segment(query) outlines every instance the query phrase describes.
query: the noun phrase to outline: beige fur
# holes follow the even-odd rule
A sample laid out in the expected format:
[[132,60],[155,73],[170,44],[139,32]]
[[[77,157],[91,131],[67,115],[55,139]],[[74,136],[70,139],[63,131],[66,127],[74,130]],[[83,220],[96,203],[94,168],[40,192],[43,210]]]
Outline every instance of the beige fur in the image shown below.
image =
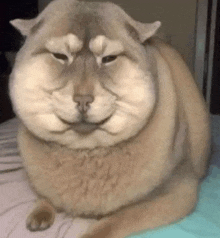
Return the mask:
[[[34,21],[24,24],[17,20],[13,23],[24,34],[28,35],[26,42],[17,57],[16,64],[11,76],[10,90],[15,109],[22,122],[18,135],[18,143],[22,158],[32,184],[41,199],[27,221],[27,225],[30,230],[42,230],[53,224],[55,209],[62,210],[75,216],[103,218],[94,225],[84,237],[89,238],[96,237],[119,238],[144,229],[150,229],[173,222],[187,215],[194,208],[197,198],[197,189],[200,178],[205,175],[209,150],[209,118],[204,101],[187,67],[178,53],[171,47],[160,40],[152,37],[160,25],[157,21],[153,25],[139,23],[133,20],[118,7],[109,3],[94,5],[97,10],[96,15],[90,14],[91,38],[83,38],[84,34],[67,32],[67,23],[61,31],[58,25],[54,32],[50,31],[49,25],[42,26],[33,33],[33,26],[43,19],[47,12],[51,18],[50,25],[57,21],[50,16],[51,9],[60,10],[62,2],[65,12],[67,3],[77,10],[76,1],[59,0],[54,2]],[[114,12],[130,25],[131,29],[127,31],[117,23],[106,30],[110,35],[99,34],[100,29],[93,25],[91,16],[95,18],[100,10],[102,19],[112,18]],[[86,113],[86,123],[82,123],[78,106],[74,95],[87,96],[92,99]],[[118,55],[114,60],[104,65],[103,58],[110,55]],[[81,13],[87,20],[87,13],[79,7]],[[66,58],[58,57],[54,53],[65,54]],[[50,44],[56,41],[56,52]],[[69,21],[61,14],[63,23]],[[88,4],[88,9],[93,9],[93,5]],[[98,32],[95,36],[91,36],[94,31]],[[148,39],[144,47],[142,42]],[[47,49],[44,53],[45,44]]]

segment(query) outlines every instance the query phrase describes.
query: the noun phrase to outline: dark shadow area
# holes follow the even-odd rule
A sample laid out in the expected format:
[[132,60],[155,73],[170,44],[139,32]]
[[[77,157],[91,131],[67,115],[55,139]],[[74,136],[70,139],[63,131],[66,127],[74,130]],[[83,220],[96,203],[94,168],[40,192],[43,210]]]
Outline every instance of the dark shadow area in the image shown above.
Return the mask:
[[216,115],[216,114],[220,115],[220,1],[218,1],[217,10],[216,22],[215,39],[214,53],[213,68],[212,86],[211,91],[211,102],[210,109],[211,113]]
[[14,115],[8,94],[8,81],[11,70],[13,63],[13,59],[16,53],[21,46],[24,39],[23,38],[18,31],[17,31],[10,25],[9,21],[13,19],[20,18],[24,18],[28,19],[36,16],[38,12],[37,8],[38,4],[37,0],[8,0],[6,1],[1,1],[0,4],[0,123],[4,121],[13,117]]

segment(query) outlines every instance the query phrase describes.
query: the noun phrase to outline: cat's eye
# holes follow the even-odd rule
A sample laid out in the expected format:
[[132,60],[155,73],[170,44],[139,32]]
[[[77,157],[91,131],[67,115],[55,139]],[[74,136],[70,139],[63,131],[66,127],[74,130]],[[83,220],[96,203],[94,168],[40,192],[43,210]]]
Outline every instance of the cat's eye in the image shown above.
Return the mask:
[[66,61],[68,60],[68,58],[65,54],[59,53],[52,53],[52,54],[56,59]]
[[117,55],[108,55],[110,56],[106,56],[102,58],[102,63],[104,64],[109,63],[117,59]]

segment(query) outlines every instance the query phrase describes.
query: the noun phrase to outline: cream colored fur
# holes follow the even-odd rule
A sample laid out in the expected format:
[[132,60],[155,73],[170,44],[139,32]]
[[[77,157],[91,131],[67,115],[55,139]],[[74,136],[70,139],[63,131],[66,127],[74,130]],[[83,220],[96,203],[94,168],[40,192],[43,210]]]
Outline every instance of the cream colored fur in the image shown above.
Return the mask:
[[[111,81],[105,83],[108,90],[101,86],[100,82],[92,76],[90,79],[94,81],[95,100],[91,107],[91,109],[88,113],[88,121],[96,123],[110,116],[112,117],[97,130],[86,137],[83,137],[74,132],[71,127],[61,121],[60,117],[71,123],[78,122],[79,113],[77,109],[77,103],[72,100],[72,95],[74,95],[74,84],[77,79],[65,78],[62,79],[58,78],[62,69],[59,64],[56,69],[57,62],[51,62],[56,60],[52,59],[50,55],[38,55],[32,58],[22,59],[21,66],[18,60],[12,74],[13,82],[11,85],[11,96],[14,102],[15,109],[28,128],[30,130],[39,137],[46,140],[57,142],[73,149],[84,148],[94,148],[98,146],[108,146],[113,145],[136,134],[143,126],[146,122],[154,107],[155,101],[154,84],[152,76],[150,72],[143,72],[136,63],[131,62],[129,59],[118,59],[118,65],[112,66],[117,68],[113,76],[117,82]],[[62,47],[60,52],[63,52]],[[127,126],[129,122],[130,127]]]
[[[100,3],[99,8],[111,15],[115,11],[133,27],[137,36],[121,27],[120,34],[116,34],[120,27],[116,23],[114,36],[99,34],[90,38],[86,49],[82,36],[60,29],[54,32],[45,33],[49,25],[43,26],[34,33],[30,30],[47,12],[50,17],[51,9],[60,10],[61,0],[53,2],[36,20],[25,24],[16,19],[13,23],[22,32],[28,36],[25,44],[18,54],[15,66],[11,76],[10,91],[15,110],[21,121],[21,125],[18,135],[18,143],[22,158],[32,184],[36,191],[42,199],[28,218],[27,224],[30,230],[44,230],[54,222],[55,209],[62,210],[75,216],[92,217],[106,217],[97,222],[85,236],[87,238],[120,238],[143,229],[150,229],[173,222],[187,215],[195,207],[197,196],[197,188],[200,178],[205,175],[209,150],[209,116],[203,99],[187,67],[178,53],[171,47],[159,40],[152,38],[160,24],[156,22],[151,25],[138,23],[131,19],[118,6]],[[84,134],[73,128],[81,122],[79,109],[73,95],[80,94],[91,94],[94,98],[86,115],[87,125],[98,125],[91,132]],[[110,55],[117,55],[116,59],[104,65],[103,58]],[[68,3],[77,8],[76,1],[62,1]],[[46,224],[42,216],[45,212],[48,216]],[[60,58],[54,53],[63,54],[67,58]],[[68,22],[68,18],[62,16],[62,22]],[[143,41],[150,38],[144,46]]]

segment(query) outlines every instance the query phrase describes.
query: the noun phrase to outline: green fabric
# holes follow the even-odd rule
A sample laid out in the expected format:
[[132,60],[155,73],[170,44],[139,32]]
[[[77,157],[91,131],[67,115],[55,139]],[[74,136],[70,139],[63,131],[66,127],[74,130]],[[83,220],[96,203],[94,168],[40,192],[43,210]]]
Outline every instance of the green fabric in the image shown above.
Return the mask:
[[201,186],[201,190],[199,196],[199,201],[195,210],[192,214],[174,224],[164,227],[150,231],[142,232],[136,235],[129,236],[129,238],[176,238],[220,238],[220,169],[214,166],[211,166],[209,175],[204,181]]

